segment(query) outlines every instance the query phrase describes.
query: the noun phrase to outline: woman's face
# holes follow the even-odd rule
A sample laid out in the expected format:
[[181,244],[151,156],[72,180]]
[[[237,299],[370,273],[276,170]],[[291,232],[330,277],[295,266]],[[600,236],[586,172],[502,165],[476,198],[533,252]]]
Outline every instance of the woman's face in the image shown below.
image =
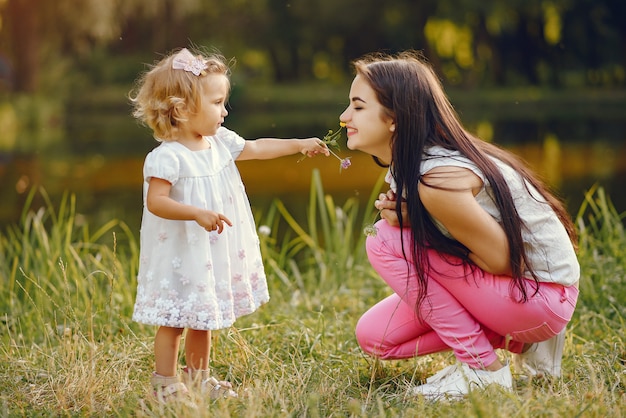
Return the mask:
[[392,152],[391,147],[392,136],[395,129],[395,123],[393,119],[385,114],[383,106],[379,102],[374,91],[363,77],[357,75],[352,83],[349,95],[350,104],[340,116],[340,121],[346,123],[348,140],[347,145],[349,149],[361,151],[377,157],[387,163],[391,163]]

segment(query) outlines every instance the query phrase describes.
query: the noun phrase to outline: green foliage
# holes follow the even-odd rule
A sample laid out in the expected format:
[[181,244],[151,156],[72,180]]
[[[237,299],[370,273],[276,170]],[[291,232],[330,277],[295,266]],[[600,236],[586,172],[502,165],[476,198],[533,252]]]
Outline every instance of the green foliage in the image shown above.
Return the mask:
[[624,229],[624,220],[626,213],[619,214],[602,188],[595,186],[586,193],[584,201],[576,218],[579,234],[579,255],[582,265],[581,298],[584,309],[597,312],[609,319],[626,318],[626,307],[623,302],[626,298],[626,289],[623,285],[626,274],[626,253],[623,246],[626,241],[626,233]]
[[[584,367],[576,367],[575,374],[580,385],[587,385],[589,391],[587,395],[602,402],[608,397],[621,395],[623,400],[626,387],[626,345],[624,337],[626,333],[626,288],[625,284],[626,270],[626,234],[624,230],[624,220],[626,213],[618,213],[603,188],[596,185],[589,190],[576,218],[579,234],[579,256],[581,267],[580,295],[576,312],[571,327],[574,331],[572,353],[588,365],[594,364],[594,368],[599,372],[595,375],[588,375],[588,369]],[[615,393],[602,393],[601,387],[615,388]]]
[[[370,222],[374,215],[372,208],[376,194],[372,194],[363,214],[359,213],[359,201],[355,198],[348,199],[343,206],[337,206],[331,195],[325,195],[319,171],[314,169],[310,191],[306,225],[302,227],[281,200],[275,200],[260,224],[270,227],[271,235],[260,235],[265,264],[270,275],[269,280],[279,280],[284,286],[279,286],[279,291],[291,294],[296,292],[307,301],[305,305],[310,306],[317,304],[316,300],[329,293],[335,293],[356,281],[360,282],[371,273],[364,250],[364,236],[362,232],[364,225]],[[378,191],[384,179],[381,175],[373,190]]]
[[[125,289],[134,282],[136,268],[137,246],[131,232],[123,222],[112,220],[92,233],[87,225],[77,226],[80,220],[75,211],[75,196],[65,196],[61,201],[57,210],[43,189],[40,193],[46,203],[46,207],[35,210],[29,206],[37,192],[34,188],[28,197],[20,224],[9,227],[0,238],[0,245],[3,251],[0,255],[0,275],[3,285],[0,291],[0,308],[6,327],[10,332],[34,328],[45,332],[22,335],[34,338],[28,342],[39,343],[49,332],[63,334],[65,327],[89,328],[89,333],[97,337],[125,327],[124,322],[132,305],[132,297]],[[117,249],[117,235],[120,231],[128,239],[126,248]],[[92,320],[104,314],[106,321],[96,324]]]
[[[447,82],[464,86],[521,84],[559,87],[580,85],[625,86],[624,62],[619,53],[623,40],[624,3],[616,0],[572,1],[538,1],[452,0],[426,1],[392,0],[378,2],[318,0],[314,2],[189,0],[179,1],[127,0],[123,2],[61,0],[41,3],[34,0],[0,1],[0,19],[3,24],[0,41],[19,75],[14,87],[21,92],[34,85],[36,89],[53,89],[71,79],[87,77],[96,84],[119,80],[130,82],[133,78],[132,67],[119,62],[116,57],[148,53],[161,54],[191,42],[217,47],[240,60],[240,71],[252,77],[279,82],[299,80],[342,80],[350,75],[350,60],[367,52],[404,50],[412,48],[424,50]],[[217,25],[220,30],[207,30],[208,25]]]
[[6,416],[117,416],[376,417],[414,416],[449,417],[622,416],[625,405],[625,341],[623,272],[625,268],[623,214],[617,214],[601,188],[590,190],[576,220],[580,231],[581,298],[567,335],[563,378],[555,381],[528,381],[515,374],[516,393],[489,390],[473,393],[464,401],[435,403],[406,397],[406,389],[452,361],[451,355],[444,353],[411,360],[379,362],[362,355],[352,332],[359,315],[389,292],[369,266],[364,253],[362,227],[374,217],[371,201],[362,213],[351,199],[340,206],[324,193],[318,172],[313,175],[306,221],[299,223],[280,201],[274,201],[260,218],[261,242],[272,300],[257,312],[239,320],[237,326],[213,334],[212,366],[216,375],[231,380],[240,391],[241,399],[222,402],[195,397],[196,409],[181,404],[159,405],[152,400],[148,382],[152,367],[152,329],[130,322],[137,265],[137,245],[123,222],[112,221],[92,232],[74,211],[75,196],[67,196],[55,205],[40,191],[47,205],[41,209],[31,207],[35,190],[30,194],[21,222],[0,234],[0,336],[0,403]]
[[[63,145],[64,127],[58,122],[65,118],[64,102],[58,97],[47,97],[43,95],[30,95],[20,94],[10,98],[8,102],[1,103],[15,114],[14,131],[11,133],[11,124],[7,125],[9,130],[6,134],[8,138],[4,137],[4,131],[2,142],[13,136],[12,146],[6,148],[5,151],[16,151],[26,153],[30,153],[36,150],[49,150]],[[16,140],[25,136],[29,137],[29,141]]]

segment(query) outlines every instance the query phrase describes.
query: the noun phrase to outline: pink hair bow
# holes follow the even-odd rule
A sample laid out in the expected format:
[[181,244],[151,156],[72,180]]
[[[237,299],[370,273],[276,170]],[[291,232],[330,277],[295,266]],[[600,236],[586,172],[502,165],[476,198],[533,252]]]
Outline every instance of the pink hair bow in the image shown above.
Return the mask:
[[174,69],[181,69],[185,71],[190,72],[197,76],[201,74],[208,68],[207,61],[203,59],[194,56],[188,49],[184,48],[174,56],[172,67]]

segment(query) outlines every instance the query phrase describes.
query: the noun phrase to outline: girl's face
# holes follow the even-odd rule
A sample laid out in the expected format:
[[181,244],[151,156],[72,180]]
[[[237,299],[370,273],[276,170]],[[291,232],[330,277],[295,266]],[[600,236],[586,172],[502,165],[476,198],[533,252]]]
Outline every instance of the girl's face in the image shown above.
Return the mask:
[[227,77],[221,74],[212,74],[203,78],[202,83],[202,92],[199,105],[196,112],[188,115],[188,120],[185,126],[187,133],[197,138],[215,135],[228,113],[225,106],[228,97],[229,89],[229,83]]
[[364,78],[357,74],[352,83],[349,96],[350,104],[340,116],[340,121],[346,123],[348,140],[347,145],[349,149],[361,151],[377,157],[384,162],[390,163],[392,155],[391,146],[392,137],[395,130],[395,123],[393,119],[385,114],[384,109],[378,100],[374,91]]

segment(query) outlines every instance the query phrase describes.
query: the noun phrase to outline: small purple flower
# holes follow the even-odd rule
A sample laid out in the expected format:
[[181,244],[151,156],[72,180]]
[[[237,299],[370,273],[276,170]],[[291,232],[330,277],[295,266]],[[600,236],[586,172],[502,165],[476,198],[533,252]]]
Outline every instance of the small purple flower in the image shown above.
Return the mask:
[[[341,130],[347,125],[343,122],[340,122],[340,127],[337,131],[329,130],[327,134],[322,138],[323,143],[326,144],[331,155],[338,159],[340,162],[340,171],[349,168],[351,165],[350,157],[342,158],[334,152],[331,148],[339,149],[338,139],[339,139],[341,135]],[[307,157],[305,155],[304,157],[298,161],[303,161],[301,160]]]
[[343,159],[336,154],[336,153],[331,150],[329,150],[331,154],[332,155],[340,161],[340,171],[343,169],[347,169],[351,164],[350,157],[343,158]]

